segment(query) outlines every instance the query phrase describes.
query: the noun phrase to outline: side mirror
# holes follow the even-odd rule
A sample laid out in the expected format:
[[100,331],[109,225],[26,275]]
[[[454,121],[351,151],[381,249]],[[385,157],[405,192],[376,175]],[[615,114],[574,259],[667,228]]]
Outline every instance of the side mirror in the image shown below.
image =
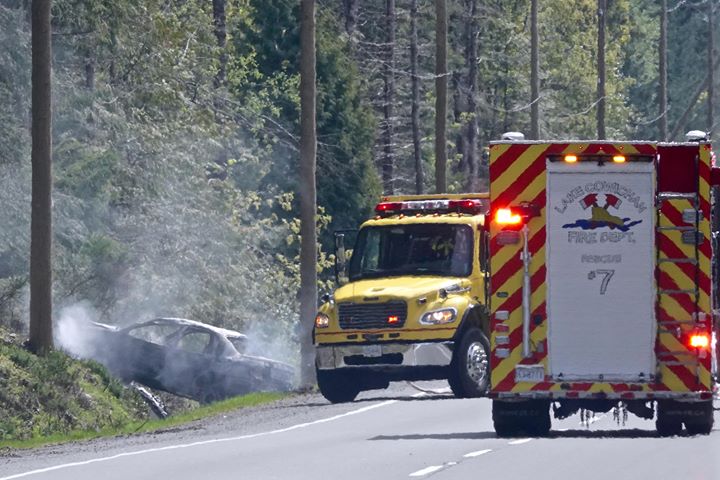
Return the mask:
[[345,233],[335,232],[335,274],[337,283],[341,286],[347,284],[349,281],[347,270],[347,262],[345,246],[344,244],[345,240]]

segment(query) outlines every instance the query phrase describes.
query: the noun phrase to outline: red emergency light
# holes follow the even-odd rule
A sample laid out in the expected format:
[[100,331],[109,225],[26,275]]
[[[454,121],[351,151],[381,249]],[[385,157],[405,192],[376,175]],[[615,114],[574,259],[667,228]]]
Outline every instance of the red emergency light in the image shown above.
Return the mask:
[[710,336],[706,333],[693,333],[689,338],[688,344],[689,342],[690,347],[700,349],[707,349],[710,344]]
[[501,208],[496,211],[495,218],[496,223],[503,226],[512,225],[517,225],[522,223],[522,217],[519,213],[514,213],[512,209],[508,208]]
[[487,209],[487,203],[479,199],[463,199],[461,200],[450,200],[448,203],[448,210],[455,211],[465,213],[477,214],[482,213]]
[[375,208],[376,213],[380,214],[385,213],[393,212],[397,212],[401,211],[403,206],[402,202],[382,202],[377,204]]
[[520,228],[532,218],[540,216],[540,208],[536,205],[528,203],[522,203],[519,205],[496,209],[493,218],[497,225],[504,229],[511,230]]

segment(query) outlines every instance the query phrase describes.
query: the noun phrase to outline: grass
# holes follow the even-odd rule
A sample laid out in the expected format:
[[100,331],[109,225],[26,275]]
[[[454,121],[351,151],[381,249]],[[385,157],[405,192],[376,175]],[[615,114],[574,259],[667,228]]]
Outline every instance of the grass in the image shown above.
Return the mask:
[[255,393],[228,399],[207,405],[164,419],[131,422],[115,428],[107,428],[100,430],[73,430],[64,434],[55,434],[47,436],[34,436],[30,438],[21,440],[0,440],[0,448],[30,449],[48,445],[122,435],[127,435],[136,433],[160,431],[170,428],[181,426],[198,420],[234,410],[272,402],[288,396],[288,393]]

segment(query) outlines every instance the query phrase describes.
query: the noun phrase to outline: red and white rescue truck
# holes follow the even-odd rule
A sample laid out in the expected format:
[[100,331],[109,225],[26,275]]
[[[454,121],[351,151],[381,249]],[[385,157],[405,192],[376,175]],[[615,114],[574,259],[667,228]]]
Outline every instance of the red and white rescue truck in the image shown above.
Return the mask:
[[489,227],[491,383],[494,428],[499,435],[544,434],[550,430],[550,413],[561,420],[581,410],[604,413],[619,407],[642,418],[654,419],[660,435],[677,435],[684,425],[689,433],[708,434],[713,426],[713,390],[712,333],[716,323],[713,281],[713,238],[711,231],[712,154],[710,144],[702,140],[684,143],[626,142],[605,141],[575,142],[502,141],[491,144],[489,165],[491,216]]

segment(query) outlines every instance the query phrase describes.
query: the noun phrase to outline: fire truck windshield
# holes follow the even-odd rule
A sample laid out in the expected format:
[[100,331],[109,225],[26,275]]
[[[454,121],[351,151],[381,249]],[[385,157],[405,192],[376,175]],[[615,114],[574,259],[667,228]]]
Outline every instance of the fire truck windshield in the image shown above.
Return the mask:
[[351,280],[407,275],[427,275],[468,277],[472,270],[473,232],[471,226],[450,224],[428,223],[424,224],[400,225],[364,228],[360,231],[350,263],[349,275]]

